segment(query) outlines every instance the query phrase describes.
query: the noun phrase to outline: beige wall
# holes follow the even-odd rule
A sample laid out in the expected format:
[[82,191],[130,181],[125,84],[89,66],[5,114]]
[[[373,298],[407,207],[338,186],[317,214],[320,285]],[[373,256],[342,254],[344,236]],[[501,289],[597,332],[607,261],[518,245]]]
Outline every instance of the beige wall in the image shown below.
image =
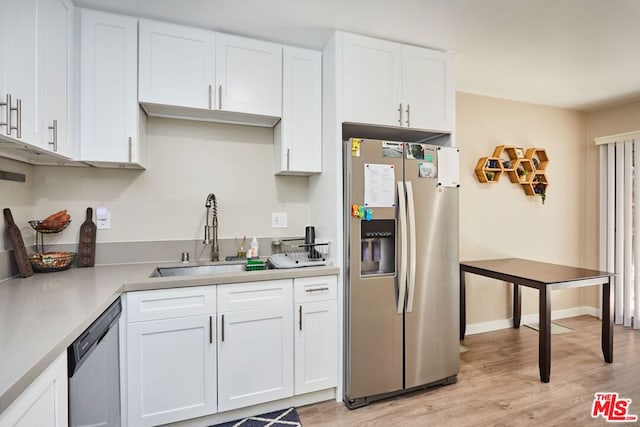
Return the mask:
[[[68,209],[72,217],[72,225],[61,234],[46,236],[49,243],[74,243],[78,241],[79,227],[84,220],[86,207],[107,206],[111,211],[111,230],[98,230],[98,242],[153,241],[164,240],[202,239],[205,216],[205,200],[209,192],[215,193],[218,201],[219,238],[229,238],[247,236],[269,237],[275,235],[303,235],[308,219],[307,177],[276,177],[273,173],[273,129],[257,127],[150,118],[148,122],[148,158],[146,171],[114,169],[44,167],[35,168],[34,175],[35,216],[40,218],[61,209]],[[271,229],[271,212],[287,212],[289,229]]]
[[[579,112],[461,93],[457,93],[457,140],[461,150],[460,228],[460,260],[508,257],[518,257],[577,266],[590,265],[598,248],[584,244],[592,239],[595,230],[586,230],[584,211],[585,186],[583,165],[585,160],[586,116]],[[518,184],[512,184],[505,175],[497,184],[480,184],[473,173],[478,158],[491,154],[495,146],[503,144],[524,147],[543,147],[550,158],[546,173],[549,183],[545,206],[538,196],[526,196]],[[467,282],[467,321],[471,324],[511,318],[511,291],[502,283],[478,277],[470,276]],[[582,290],[574,289],[553,292],[553,310],[583,306]],[[523,293],[523,314],[537,313],[537,292],[526,288]]]
[[[30,236],[32,231],[26,220],[33,218],[35,208],[34,189],[34,167],[30,165],[23,163],[0,157],[0,170],[16,173],[20,173],[25,175],[25,183],[19,182],[0,180],[0,199],[2,202],[2,208],[10,208],[14,219],[25,237]],[[5,234],[5,222],[3,217],[0,221],[0,231],[2,238],[0,241],[0,251],[10,249],[11,246]]]

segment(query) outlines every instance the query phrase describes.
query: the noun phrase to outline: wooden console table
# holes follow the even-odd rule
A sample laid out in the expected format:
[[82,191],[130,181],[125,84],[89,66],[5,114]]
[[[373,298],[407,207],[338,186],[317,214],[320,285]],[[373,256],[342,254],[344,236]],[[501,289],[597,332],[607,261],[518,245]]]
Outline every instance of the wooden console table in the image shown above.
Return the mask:
[[613,299],[611,281],[616,274],[612,273],[515,258],[460,262],[460,340],[464,339],[466,327],[466,320],[465,273],[471,273],[507,282],[513,284],[513,316],[514,328],[519,328],[521,315],[521,299],[519,286],[525,286],[538,289],[539,295],[539,368],[541,381],[547,383],[550,379],[551,347],[551,291],[553,290],[602,284],[602,331],[601,346],[605,361],[609,363],[613,362]]

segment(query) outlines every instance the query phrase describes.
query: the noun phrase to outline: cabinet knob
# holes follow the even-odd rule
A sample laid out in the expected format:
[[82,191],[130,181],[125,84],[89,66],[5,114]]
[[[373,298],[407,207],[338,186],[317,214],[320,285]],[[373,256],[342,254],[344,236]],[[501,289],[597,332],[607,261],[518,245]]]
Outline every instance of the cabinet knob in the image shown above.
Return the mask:
[[403,112],[402,103],[400,103],[397,111],[399,112],[399,117],[398,121],[400,126],[402,126],[403,119],[402,121]]
[[407,118],[406,123],[407,127],[410,127],[410,104],[407,104],[407,110],[406,108]]

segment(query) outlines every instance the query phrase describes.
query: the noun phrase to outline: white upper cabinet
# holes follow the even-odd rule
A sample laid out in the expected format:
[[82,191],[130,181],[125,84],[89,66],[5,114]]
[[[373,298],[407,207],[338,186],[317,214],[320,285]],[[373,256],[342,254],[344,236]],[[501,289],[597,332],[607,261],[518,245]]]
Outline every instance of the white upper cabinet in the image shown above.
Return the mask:
[[[69,132],[72,113],[72,96],[73,6],[70,0],[0,0],[0,104],[0,134],[11,143],[3,146],[3,155],[36,164],[63,163],[74,155]],[[18,153],[17,157],[8,155],[7,148]]]
[[454,124],[454,91],[452,67],[452,59],[449,53],[351,34],[343,34],[343,67],[344,121],[348,122],[411,128],[439,131],[452,131]]
[[216,73],[218,104],[220,110],[278,117],[282,115],[282,45],[241,37],[218,33],[216,37]]
[[139,45],[139,102],[150,116],[180,118],[273,127],[282,115],[282,46],[278,44],[157,21],[140,20]]
[[343,65],[344,116],[345,122],[365,123],[390,126],[400,126],[398,109],[401,102],[401,46],[396,43],[345,33],[344,38]]
[[139,123],[137,93],[137,19],[129,17],[82,9],[80,16],[81,27],[80,33],[80,161],[103,163],[116,163],[122,166],[139,165],[142,161],[142,144],[139,137]]
[[72,143],[71,135],[73,88],[72,66],[73,62],[72,52],[73,42],[73,6],[70,0],[41,0],[42,6],[39,17],[40,27],[43,37],[42,65],[44,82],[43,87],[43,123],[45,136],[44,141],[48,149],[68,157],[76,157]]
[[449,53],[411,46],[402,46],[402,89],[405,112],[403,126],[422,129],[445,130],[453,130],[454,98],[454,91],[452,61]]
[[283,75],[282,118],[274,130],[274,137],[275,173],[282,175],[309,175],[321,172],[322,102],[322,73],[321,52],[285,46],[283,50]]
[[42,0],[3,0],[0,12],[3,21],[1,31],[5,31],[5,56],[0,63],[0,67],[4,67],[5,79],[0,95],[2,102],[6,102],[6,95],[10,94],[12,111],[10,115],[10,137],[37,146],[42,146],[43,130],[38,118],[42,113],[42,108],[38,91],[41,86],[38,79],[42,70],[37,59],[39,51],[38,22]]
[[214,108],[213,88],[215,81],[214,57],[215,53],[215,32],[148,20],[139,20],[139,102],[169,105],[205,109]]

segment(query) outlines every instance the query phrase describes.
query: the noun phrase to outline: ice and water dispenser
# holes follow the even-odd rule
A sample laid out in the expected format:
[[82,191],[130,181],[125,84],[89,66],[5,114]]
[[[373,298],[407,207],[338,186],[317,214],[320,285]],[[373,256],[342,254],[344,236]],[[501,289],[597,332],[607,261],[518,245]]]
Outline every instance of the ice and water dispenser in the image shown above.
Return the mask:
[[361,229],[361,237],[360,241],[361,251],[361,276],[382,275],[395,275],[396,225],[395,219],[376,219],[378,220],[360,221]]

